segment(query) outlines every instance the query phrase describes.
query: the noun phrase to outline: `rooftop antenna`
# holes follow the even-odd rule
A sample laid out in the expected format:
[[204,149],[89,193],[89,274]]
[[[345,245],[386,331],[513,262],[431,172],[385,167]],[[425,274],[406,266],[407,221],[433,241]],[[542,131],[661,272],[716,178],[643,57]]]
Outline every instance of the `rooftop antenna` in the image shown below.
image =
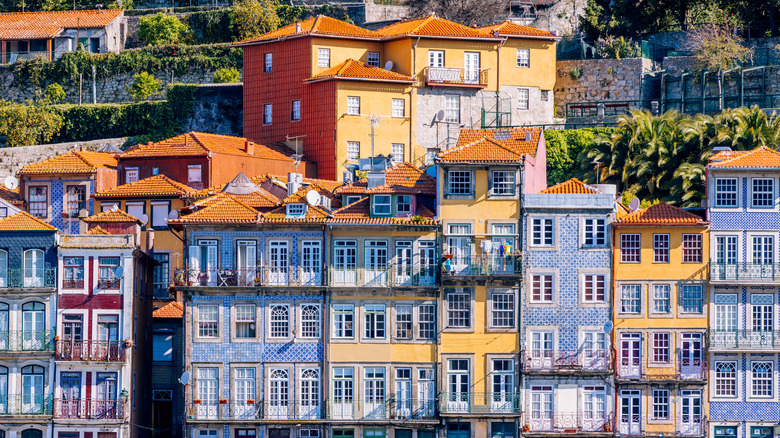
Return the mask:
[[373,158],[375,157],[375,153],[374,149],[375,145],[375,128],[378,127],[381,122],[381,118],[379,115],[373,114],[369,116],[369,120],[371,132],[370,134],[371,138],[371,147],[372,169],[373,172]]
[[290,157],[293,158],[295,163],[295,173],[298,174],[298,166],[303,156],[299,151],[298,146],[298,140],[301,138],[306,137],[306,135],[292,136],[286,135],[286,139],[289,143],[289,141],[294,140],[295,146],[295,153]]

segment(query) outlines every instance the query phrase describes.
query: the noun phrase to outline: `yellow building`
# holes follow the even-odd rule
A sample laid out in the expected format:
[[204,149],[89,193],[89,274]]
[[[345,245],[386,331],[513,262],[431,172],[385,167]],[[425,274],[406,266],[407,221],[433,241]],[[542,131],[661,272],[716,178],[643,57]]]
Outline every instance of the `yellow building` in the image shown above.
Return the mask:
[[617,355],[616,374],[618,402],[617,411],[617,431],[625,435],[701,436],[706,433],[707,400],[705,340],[708,325],[706,292],[708,280],[709,243],[708,224],[702,217],[663,203],[622,215],[614,224],[614,310],[613,314],[615,347]]

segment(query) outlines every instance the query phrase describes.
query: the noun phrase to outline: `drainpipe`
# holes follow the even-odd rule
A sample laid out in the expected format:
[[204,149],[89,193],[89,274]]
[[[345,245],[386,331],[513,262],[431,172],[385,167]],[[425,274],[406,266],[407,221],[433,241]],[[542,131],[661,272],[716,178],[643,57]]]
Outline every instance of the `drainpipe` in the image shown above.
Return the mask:
[[[409,112],[409,161],[413,163],[413,153],[414,149],[413,144],[416,143],[416,139],[414,135],[414,126],[413,119],[414,107],[416,102],[415,95],[415,91],[417,87],[417,80],[415,79],[409,92],[410,101]],[[413,65],[412,72],[416,78],[417,73],[416,68],[416,49],[420,40],[419,36],[413,46]],[[423,157],[426,155],[423,152]]]
[[[611,279],[612,289],[611,293],[612,297],[612,312],[611,319],[614,319],[612,330],[610,334],[611,338],[611,348],[612,356],[611,360],[613,368],[613,385],[615,392],[613,396],[615,405],[613,417],[615,429],[617,426],[617,418],[619,411],[619,399],[616,382],[617,364],[616,331],[616,321],[614,317],[616,294],[616,289],[614,252],[615,238],[618,225],[614,222],[612,224],[612,243],[613,249],[610,253],[611,263]],[[616,221],[617,219],[617,211],[616,213]]]

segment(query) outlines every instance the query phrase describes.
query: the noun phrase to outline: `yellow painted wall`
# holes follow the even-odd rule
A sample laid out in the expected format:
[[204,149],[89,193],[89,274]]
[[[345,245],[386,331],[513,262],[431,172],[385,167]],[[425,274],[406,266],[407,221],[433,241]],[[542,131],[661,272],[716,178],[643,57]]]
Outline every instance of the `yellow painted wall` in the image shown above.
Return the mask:
[[382,43],[378,42],[359,40],[353,40],[329,38],[311,38],[311,70],[313,76],[327,69],[318,67],[318,48],[330,48],[330,68],[338,65],[350,58],[363,62],[367,62],[367,52],[372,51],[380,53],[380,66],[384,65],[384,60]]
[[480,52],[480,69],[488,69],[488,83],[485,90],[494,91],[497,89],[496,75],[498,58],[496,50],[498,43],[494,41],[486,42],[479,41],[451,40],[421,39],[416,51],[416,65],[417,71],[413,73],[424,85],[425,77],[425,69],[428,65],[429,59],[429,50],[444,50],[444,66],[449,67],[464,68],[464,52]]
[[[501,64],[500,79],[502,85],[536,86],[543,90],[553,90],[556,80],[556,44],[552,41],[522,39],[510,37],[501,49]],[[530,49],[530,55],[529,68],[517,68],[517,48]]]

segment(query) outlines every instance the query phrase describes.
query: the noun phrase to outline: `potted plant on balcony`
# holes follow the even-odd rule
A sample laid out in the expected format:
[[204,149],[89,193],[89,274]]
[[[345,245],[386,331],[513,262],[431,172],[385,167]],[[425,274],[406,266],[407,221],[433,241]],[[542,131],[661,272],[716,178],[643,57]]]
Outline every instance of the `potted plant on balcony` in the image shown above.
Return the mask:
[[124,342],[124,346],[127,350],[127,348],[131,348],[133,344],[131,340],[125,340]]
[[610,424],[606,423],[603,426],[603,428],[605,432],[609,432],[611,431],[611,427]]
[[227,399],[219,399],[219,404],[227,404],[228,400],[227,402]]
[[201,400],[199,399],[194,399],[193,402],[193,404],[201,404]]
[[247,402],[247,404],[251,405],[255,404],[255,400],[253,399],[248,399]]
[[530,426],[528,424],[524,424],[526,425],[523,425],[522,430],[524,433],[528,433],[530,430]]

